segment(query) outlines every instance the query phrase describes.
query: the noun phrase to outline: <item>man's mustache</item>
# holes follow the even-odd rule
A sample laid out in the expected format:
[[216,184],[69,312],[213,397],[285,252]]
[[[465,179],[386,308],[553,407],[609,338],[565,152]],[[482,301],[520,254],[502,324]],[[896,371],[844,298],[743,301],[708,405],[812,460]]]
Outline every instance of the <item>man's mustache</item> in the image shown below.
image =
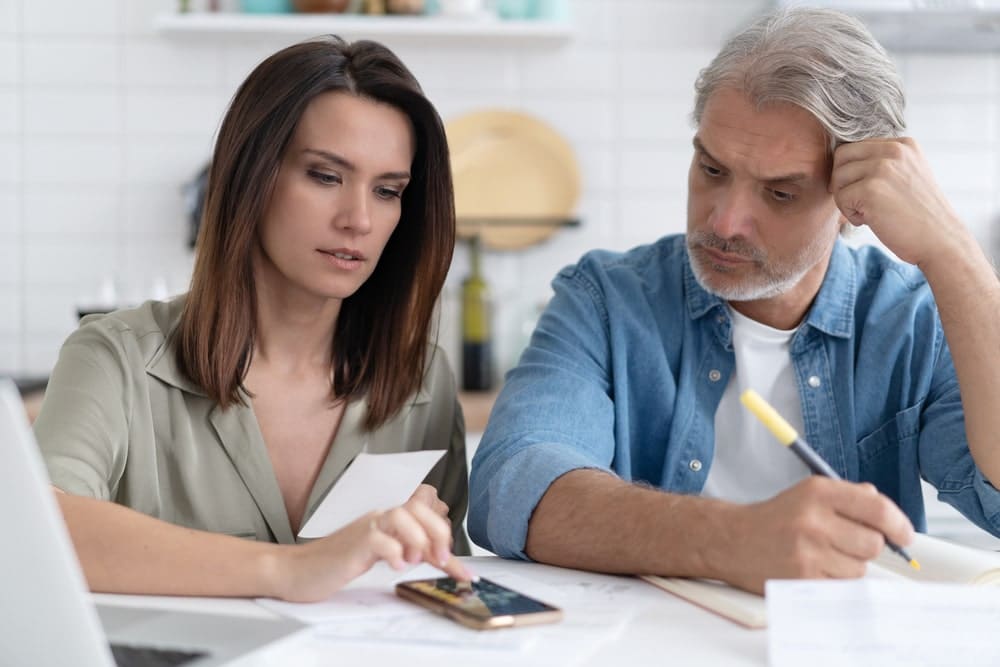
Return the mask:
[[709,232],[698,231],[688,234],[691,244],[720,251],[727,254],[733,254],[752,261],[763,261],[767,254],[738,237],[731,239],[723,239]]

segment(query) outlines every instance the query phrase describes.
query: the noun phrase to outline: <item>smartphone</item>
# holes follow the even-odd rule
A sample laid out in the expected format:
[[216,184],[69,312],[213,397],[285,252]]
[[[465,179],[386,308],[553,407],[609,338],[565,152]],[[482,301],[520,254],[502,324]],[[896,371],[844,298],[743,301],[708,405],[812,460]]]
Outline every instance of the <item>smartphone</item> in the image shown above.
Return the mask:
[[399,596],[443,615],[468,627],[481,630],[554,622],[562,619],[562,610],[529,597],[484,578],[470,584],[458,584],[451,576],[436,579],[416,580],[397,583],[395,590]]

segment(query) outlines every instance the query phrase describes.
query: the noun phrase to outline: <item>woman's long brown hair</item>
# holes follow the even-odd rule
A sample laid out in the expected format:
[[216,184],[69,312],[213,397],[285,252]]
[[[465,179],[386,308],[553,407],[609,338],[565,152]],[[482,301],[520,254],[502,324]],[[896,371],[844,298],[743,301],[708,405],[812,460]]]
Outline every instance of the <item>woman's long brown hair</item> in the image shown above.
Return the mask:
[[447,144],[442,121],[409,71],[389,49],[372,41],[348,43],[333,35],[283,48],[256,67],[236,93],[220,128],[211,166],[191,285],[176,334],[178,367],[224,408],[245,403],[242,383],[251,361],[256,333],[257,307],[251,258],[259,227],[272,195],[281,160],[305,108],[315,96],[331,91],[342,91],[390,105],[404,113],[413,125],[416,144],[409,185],[403,194],[400,220],[370,278],[342,304],[332,343],[332,399],[369,398],[365,428],[376,429],[397,413],[419,388],[425,372],[431,317],[451,261],[455,238],[454,202]]

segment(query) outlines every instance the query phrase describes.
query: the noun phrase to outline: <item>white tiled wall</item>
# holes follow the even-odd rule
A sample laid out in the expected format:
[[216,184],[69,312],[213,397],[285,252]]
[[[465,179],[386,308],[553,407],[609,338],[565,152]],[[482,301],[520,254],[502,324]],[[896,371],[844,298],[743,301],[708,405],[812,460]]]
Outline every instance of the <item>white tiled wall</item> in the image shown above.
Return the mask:
[[[172,291],[183,291],[191,266],[181,186],[208,157],[214,133],[232,91],[257,61],[294,38],[165,37],[152,29],[155,14],[173,9],[176,0],[0,1],[0,373],[46,374],[61,341],[74,325],[75,304],[95,298],[103,282],[113,278],[124,301],[145,298],[158,280]],[[560,45],[389,42],[416,73],[445,118],[483,107],[515,107],[534,113],[558,128],[575,147],[584,181],[580,227],[560,231],[549,242],[521,253],[489,253],[485,262],[496,300],[497,353],[502,366],[513,363],[553,273],[591,247],[625,248],[683,228],[685,173],[690,153],[689,115],[694,78],[727,34],[769,3],[765,0],[574,0],[575,38]],[[979,237],[987,243],[998,206],[997,106],[1000,86],[995,55],[899,54],[899,62],[910,92],[909,122],[934,163],[941,182]],[[459,246],[443,302],[442,341],[455,355],[456,290],[466,267],[465,249]]]
[[[281,37],[255,38],[165,37],[152,30],[155,13],[173,10],[176,0],[0,0],[0,373],[46,374],[61,342],[74,325],[76,303],[93,298],[106,278],[117,280],[122,300],[138,300],[151,293],[155,280],[165,281],[172,291],[183,291],[191,265],[181,187],[208,157],[217,123],[233,90],[258,60],[293,40]],[[518,254],[489,253],[484,264],[497,301],[498,354],[503,365],[512,363],[555,271],[592,247],[626,248],[683,229],[693,80],[726,36],[768,3],[764,0],[573,0],[576,37],[562,46],[389,42],[414,71],[445,118],[483,107],[516,107],[536,114],[561,130],[576,149],[584,180],[580,227],[562,230],[546,243]],[[996,55],[897,54],[909,91],[908,116],[913,134],[920,139],[952,201],[984,244],[991,243],[991,228],[1000,206],[1000,155],[997,132],[1000,85]],[[455,293],[466,267],[465,248],[459,247],[443,301],[442,342],[456,356]]]

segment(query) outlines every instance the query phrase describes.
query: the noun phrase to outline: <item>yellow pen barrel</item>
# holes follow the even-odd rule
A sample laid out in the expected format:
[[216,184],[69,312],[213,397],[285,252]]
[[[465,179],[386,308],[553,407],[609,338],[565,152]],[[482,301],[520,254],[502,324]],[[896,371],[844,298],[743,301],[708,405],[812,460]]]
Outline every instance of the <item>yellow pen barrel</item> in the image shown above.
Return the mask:
[[798,439],[798,434],[785,419],[780,416],[774,408],[752,389],[748,389],[741,394],[740,400],[775,436],[784,446],[789,446]]

